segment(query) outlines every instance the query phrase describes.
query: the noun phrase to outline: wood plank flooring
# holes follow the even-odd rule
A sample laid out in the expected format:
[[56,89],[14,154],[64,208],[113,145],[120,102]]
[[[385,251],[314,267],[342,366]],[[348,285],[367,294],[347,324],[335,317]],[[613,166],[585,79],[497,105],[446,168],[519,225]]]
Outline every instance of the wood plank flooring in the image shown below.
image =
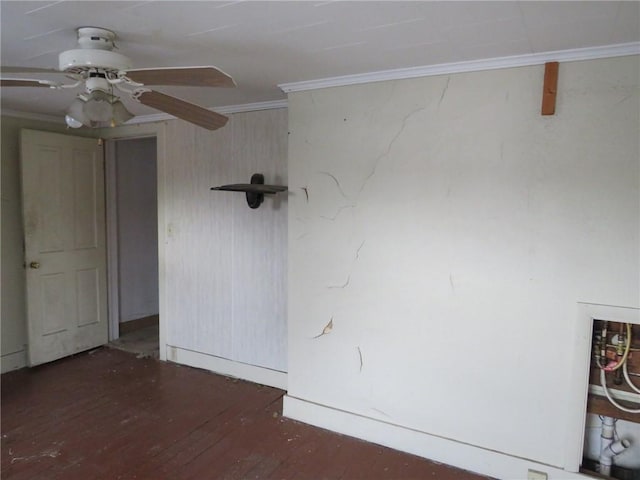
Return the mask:
[[31,369],[26,369],[1,375],[1,474],[3,479],[84,479],[176,479],[445,479],[468,480],[486,478],[467,472],[313,427],[281,417],[283,391],[149,358],[138,358],[133,354],[106,347]]

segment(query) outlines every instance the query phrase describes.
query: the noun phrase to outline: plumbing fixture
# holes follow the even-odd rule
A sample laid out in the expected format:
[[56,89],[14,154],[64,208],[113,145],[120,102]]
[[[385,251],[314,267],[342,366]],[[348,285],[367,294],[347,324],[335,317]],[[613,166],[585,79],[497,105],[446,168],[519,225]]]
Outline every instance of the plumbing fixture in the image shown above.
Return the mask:
[[605,416],[602,419],[601,448],[599,462],[600,464],[599,473],[603,475],[610,476],[614,457],[618,455],[631,446],[631,443],[627,439],[614,440],[616,419]]
[[[606,373],[614,373],[613,383],[620,386],[625,379],[631,389],[636,393],[640,393],[640,389],[631,381],[628,370],[628,365],[629,355],[631,350],[637,350],[631,348],[633,340],[633,330],[630,323],[619,323],[619,332],[611,338],[612,345],[607,344],[607,333],[609,325],[609,321],[604,321],[601,330],[594,335],[593,352],[597,366],[600,370],[600,382],[605,395],[609,402],[617,408],[628,413],[640,413],[640,409],[635,409],[624,406],[617,402],[607,387]],[[610,346],[615,348],[615,353],[606,350]]]

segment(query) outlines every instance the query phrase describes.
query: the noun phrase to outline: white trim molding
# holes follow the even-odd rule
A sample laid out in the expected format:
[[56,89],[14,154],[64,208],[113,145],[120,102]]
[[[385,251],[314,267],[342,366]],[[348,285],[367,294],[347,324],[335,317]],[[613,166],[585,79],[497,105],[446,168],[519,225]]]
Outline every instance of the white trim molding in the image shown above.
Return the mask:
[[32,120],[36,120],[53,123],[60,124],[65,124],[64,116],[60,116],[44,114],[26,112],[3,108],[0,110],[0,114],[3,116],[26,119]]
[[119,310],[119,268],[118,255],[117,188],[116,154],[114,140],[107,140],[104,145],[106,213],[107,263],[107,292],[109,331],[109,340],[112,341],[119,339],[119,325],[120,321]]
[[222,114],[229,114],[273,109],[286,108],[288,107],[288,102],[286,98],[278,100],[259,102],[235,105],[226,106],[215,108],[215,111]]
[[[224,106],[207,109],[222,114],[229,114],[274,109],[287,108],[288,104],[287,99],[276,100],[243,104]],[[1,115],[5,116],[50,122],[60,124],[64,124],[64,117],[62,116],[25,112],[8,109],[2,109]],[[176,117],[166,113],[156,113],[158,114],[138,115],[120,126],[125,126],[148,123],[159,122],[176,119]]]
[[10,371],[19,369],[27,366],[27,354],[26,349],[2,355],[0,359],[0,373],[5,373]]
[[588,479],[592,477],[553,466],[464,443],[387,422],[329,407],[287,395],[284,398],[283,415],[292,419],[416,455],[438,462],[497,478],[514,479],[527,478],[527,469],[546,473],[549,480],[559,480]]
[[546,52],[452,63],[396,69],[349,75],[313,80],[279,84],[278,87],[285,93],[341,86],[363,84],[375,82],[460,73],[518,67],[543,64],[550,61],[566,62],[634,55],[640,55],[640,41],[631,43]]
[[287,373],[231,360],[203,353],[168,345],[166,345],[167,359],[169,361],[211,371],[215,373],[281,389],[286,391],[287,385]]
[[[209,108],[209,110],[225,115],[229,114],[265,110],[283,108],[287,108],[288,103],[286,99],[278,100],[252,103]],[[173,116],[165,113],[160,113],[156,114],[144,115],[136,116],[124,124],[128,125],[144,123],[157,122],[177,119]]]

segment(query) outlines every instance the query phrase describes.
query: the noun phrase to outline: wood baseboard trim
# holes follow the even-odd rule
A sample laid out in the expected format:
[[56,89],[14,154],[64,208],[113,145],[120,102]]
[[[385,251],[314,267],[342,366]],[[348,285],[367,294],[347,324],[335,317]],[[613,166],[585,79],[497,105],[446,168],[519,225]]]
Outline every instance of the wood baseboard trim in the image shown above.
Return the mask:
[[370,417],[330,407],[287,395],[284,395],[283,416],[305,423],[377,444],[423,457],[430,460],[443,463],[473,472],[496,478],[527,478],[528,469],[545,472],[550,480],[590,479],[592,477],[576,472],[571,472],[560,468],[496,451],[442,437]]
[[287,386],[287,373],[247,364],[199,352],[188,350],[173,346],[167,345],[167,360],[173,362],[207,370],[223,375],[241,379],[260,384],[286,390]]
[[4,373],[22,368],[27,366],[27,353],[25,349],[14,352],[0,356],[0,369],[1,373]]

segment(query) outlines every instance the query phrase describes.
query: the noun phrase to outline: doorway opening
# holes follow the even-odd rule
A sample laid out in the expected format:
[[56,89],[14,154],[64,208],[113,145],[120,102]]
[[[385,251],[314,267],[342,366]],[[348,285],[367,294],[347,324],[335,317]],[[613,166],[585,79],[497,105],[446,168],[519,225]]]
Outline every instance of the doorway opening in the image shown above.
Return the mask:
[[109,337],[111,346],[144,356],[159,357],[159,292],[157,165],[157,143],[155,137],[110,139],[106,142],[107,224],[108,280],[109,312]]

